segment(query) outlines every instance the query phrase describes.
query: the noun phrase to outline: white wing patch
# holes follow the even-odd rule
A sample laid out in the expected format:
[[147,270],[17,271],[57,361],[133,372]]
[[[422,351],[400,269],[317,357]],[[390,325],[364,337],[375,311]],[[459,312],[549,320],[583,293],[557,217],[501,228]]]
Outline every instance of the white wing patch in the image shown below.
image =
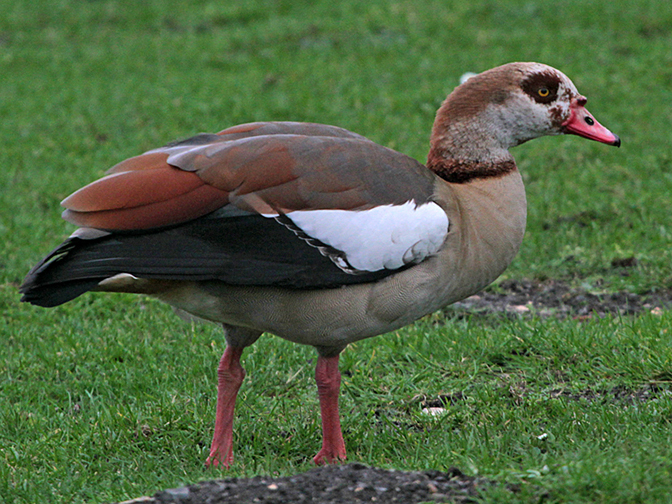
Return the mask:
[[[446,214],[440,206],[432,202],[416,206],[415,202],[409,201],[401,205],[387,205],[361,211],[335,210],[315,210],[290,212],[285,215],[307,236],[317,240],[341,253],[332,255],[318,246],[323,253],[328,256],[343,270],[353,272],[352,270],[371,272],[386,269],[396,269],[408,264],[420,262],[439,251],[447,235],[449,222]],[[265,214],[264,217],[277,217],[277,215]]]

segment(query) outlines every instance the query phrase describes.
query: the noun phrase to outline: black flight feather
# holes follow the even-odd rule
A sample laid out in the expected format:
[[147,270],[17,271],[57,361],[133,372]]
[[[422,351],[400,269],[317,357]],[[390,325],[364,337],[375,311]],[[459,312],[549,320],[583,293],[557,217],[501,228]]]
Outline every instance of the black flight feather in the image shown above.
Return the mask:
[[222,218],[207,216],[175,227],[140,233],[116,233],[94,239],[69,238],[53,251],[29,272],[20,290],[23,295],[22,300],[40,306],[51,307],[64,303],[96,287],[99,282],[120,273],[127,273],[141,278],[152,279],[197,281],[218,280],[230,285],[271,286],[299,289],[321,289],[378,280],[400,270],[384,270],[354,274],[342,270],[321,252],[326,246],[308,242],[274,219],[255,215]]

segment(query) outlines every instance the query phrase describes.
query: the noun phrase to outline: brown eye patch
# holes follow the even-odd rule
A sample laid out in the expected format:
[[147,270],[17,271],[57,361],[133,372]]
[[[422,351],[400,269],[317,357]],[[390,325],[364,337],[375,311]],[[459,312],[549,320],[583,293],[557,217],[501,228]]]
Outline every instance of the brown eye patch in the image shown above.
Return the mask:
[[521,86],[523,90],[527,94],[538,103],[551,103],[557,98],[560,81],[559,77],[555,73],[542,72],[540,73],[535,73],[522,82]]

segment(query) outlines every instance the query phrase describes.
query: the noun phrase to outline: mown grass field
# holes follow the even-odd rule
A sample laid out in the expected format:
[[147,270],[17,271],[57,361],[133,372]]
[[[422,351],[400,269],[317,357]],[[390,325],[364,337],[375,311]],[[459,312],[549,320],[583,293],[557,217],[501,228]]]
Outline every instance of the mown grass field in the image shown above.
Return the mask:
[[[225,346],[217,326],[184,323],[167,307],[144,297],[90,294],[51,311],[20,304],[17,288],[28,269],[73,230],[60,218],[59,201],[121,160],[175,139],[258,119],[323,122],[345,127],[423,161],[435,110],[465,71],[480,71],[514,60],[545,62],[566,72],[589,99],[589,110],[624,141],[619,150],[573,137],[543,138],[514,149],[528,192],[528,231],[521,252],[503,278],[560,278],[596,292],[625,291],[637,293],[672,288],[672,148],[672,3],[666,0],[470,1],[168,1],[0,0],[0,409],[0,503],[118,501],[213,477],[290,474],[308,469],[321,441],[313,376],[315,352],[266,335],[244,355],[248,378],[241,389],[236,426],[236,464],[228,471],[203,469],[214,422],[217,362]],[[633,503],[670,501],[672,481],[672,313],[584,320],[475,318],[457,319],[437,313],[394,333],[350,346],[341,359],[343,426],[350,460],[387,468],[444,470],[451,466],[499,482],[483,494],[483,502]],[[421,415],[421,401],[444,395],[458,397],[441,418]],[[625,276],[610,267],[613,260],[635,256],[638,264]],[[622,392],[656,391],[646,400],[624,400]]]

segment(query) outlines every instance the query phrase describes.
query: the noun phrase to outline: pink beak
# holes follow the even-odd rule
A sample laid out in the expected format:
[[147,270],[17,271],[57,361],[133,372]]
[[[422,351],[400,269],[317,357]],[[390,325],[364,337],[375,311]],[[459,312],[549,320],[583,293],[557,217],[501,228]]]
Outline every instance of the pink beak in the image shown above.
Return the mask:
[[571,100],[570,107],[570,117],[562,124],[564,133],[573,134],[586,138],[618,147],[622,144],[619,137],[597,122],[585,107],[588,98],[580,96]]

